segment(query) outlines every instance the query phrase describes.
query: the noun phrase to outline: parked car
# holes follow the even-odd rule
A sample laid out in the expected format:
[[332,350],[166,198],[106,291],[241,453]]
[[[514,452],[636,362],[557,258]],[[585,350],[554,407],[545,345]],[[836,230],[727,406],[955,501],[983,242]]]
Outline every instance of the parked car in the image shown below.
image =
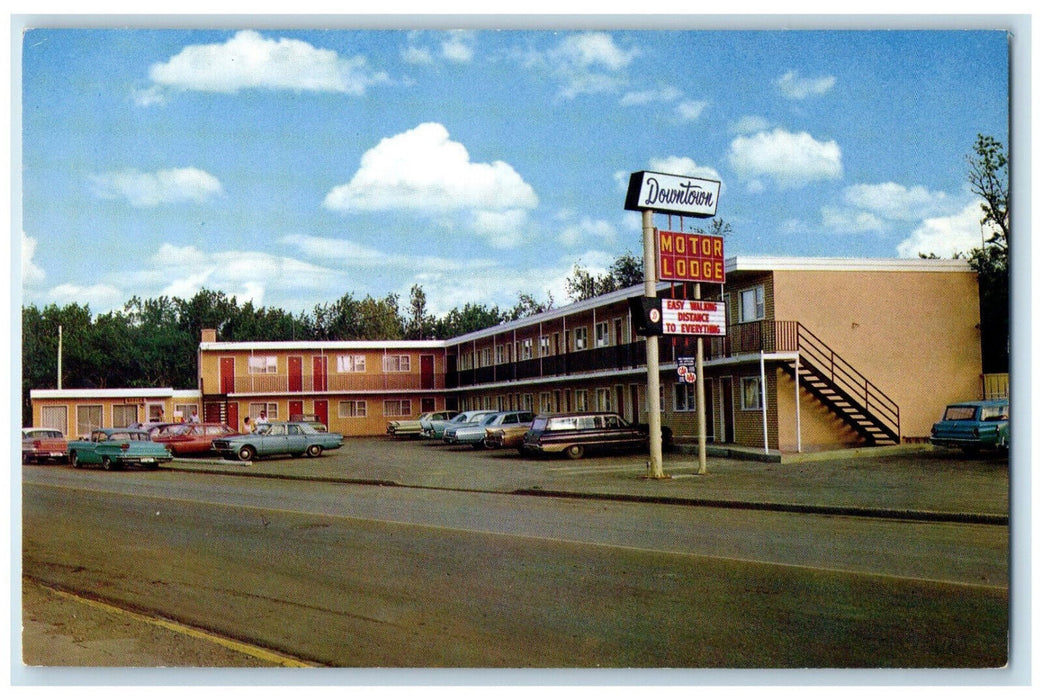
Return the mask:
[[531,411],[505,411],[503,412],[493,412],[481,417],[476,421],[455,428],[454,432],[446,430],[445,441],[451,444],[461,444],[470,445],[477,449],[485,448],[485,439],[488,430],[504,425],[530,424],[534,416]]
[[1009,449],[1009,400],[987,400],[955,403],[947,406],[941,419],[932,426],[930,441],[933,445],[952,448],[959,448],[968,453],[973,453],[982,449]]
[[106,470],[122,469],[128,466],[135,466],[153,469],[172,459],[171,453],[165,445],[151,441],[148,431],[130,428],[103,428],[93,430],[88,438],[71,441],[68,444],[70,462],[75,469],[88,464],[99,464]]
[[469,422],[475,414],[487,412],[483,411],[465,411],[455,415],[450,419],[429,419],[421,421],[421,436],[428,439],[442,439],[447,428]]
[[[648,447],[648,425],[630,424],[615,413],[599,412],[584,412],[553,415],[537,415],[524,437],[518,451],[525,455],[562,454],[575,460],[590,452],[634,450]],[[670,429],[663,427],[663,444],[669,444],[672,434]]]
[[531,427],[532,420],[522,423],[487,428],[484,441],[485,447],[489,449],[518,448],[521,446],[525,435]]
[[[478,422],[462,426],[456,429],[454,441],[457,444],[470,444],[476,449],[488,447],[487,440],[490,432],[507,428],[521,431],[521,436],[530,427],[535,415],[530,411],[506,411],[491,414],[483,418]],[[449,439],[447,432],[446,441]]]
[[22,428],[22,463],[39,463],[49,461],[66,461],[68,457],[68,445],[65,437],[60,430],[48,428]]
[[448,420],[457,415],[458,411],[438,411],[436,412],[427,412],[420,414],[417,418],[409,420],[399,420],[389,421],[386,430],[387,434],[393,437],[415,437],[421,435],[422,425],[423,421]]
[[204,454],[212,451],[212,441],[220,437],[238,434],[236,430],[224,423],[184,423],[165,426],[152,433],[152,441],[167,445],[174,456],[193,454]]
[[319,457],[323,451],[337,449],[343,445],[343,436],[337,433],[320,432],[306,422],[273,422],[258,427],[255,432],[218,438],[213,440],[211,448],[225,458],[250,461],[258,457],[274,455],[284,455]]
[[456,434],[459,430],[464,429],[478,427],[485,421],[494,416],[496,412],[492,411],[479,411],[473,413],[469,420],[458,424],[450,424],[446,426],[443,436],[443,441],[447,444],[457,444]]
[[289,422],[305,422],[311,425],[317,432],[328,432],[328,428],[326,424],[320,420],[316,414],[292,414],[289,418]]

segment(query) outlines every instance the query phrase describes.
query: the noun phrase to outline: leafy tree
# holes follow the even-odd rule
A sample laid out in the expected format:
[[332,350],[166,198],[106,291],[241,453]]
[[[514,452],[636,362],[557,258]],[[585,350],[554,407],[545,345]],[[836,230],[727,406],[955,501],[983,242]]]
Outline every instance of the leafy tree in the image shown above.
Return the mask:
[[433,333],[434,319],[427,311],[427,298],[421,286],[417,284],[411,288],[410,293],[409,315],[404,321],[403,332],[406,339],[426,339]]
[[482,304],[467,303],[461,310],[457,306],[434,323],[435,337],[445,339],[488,328],[498,325],[503,322],[503,315],[496,306],[490,308]]
[[1008,159],[1003,144],[991,137],[978,135],[974,147],[974,156],[968,157],[969,167],[968,179],[972,190],[983,199],[981,206],[983,215],[980,222],[984,239],[981,247],[972,250],[969,256],[970,264],[978,273],[980,296],[982,370],[986,373],[1009,372],[1009,198]]
[[547,302],[538,302],[532,295],[525,293],[519,293],[518,303],[511,309],[502,315],[502,321],[512,321],[527,317],[553,309],[554,305],[552,294],[548,294]]

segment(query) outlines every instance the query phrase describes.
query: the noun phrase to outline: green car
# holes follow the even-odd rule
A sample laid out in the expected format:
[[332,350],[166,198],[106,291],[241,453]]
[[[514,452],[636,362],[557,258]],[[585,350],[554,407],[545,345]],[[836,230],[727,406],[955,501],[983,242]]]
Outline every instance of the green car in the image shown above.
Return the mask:
[[155,469],[162,463],[168,462],[173,458],[166,446],[152,441],[148,432],[143,430],[124,428],[94,429],[88,439],[69,441],[68,446],[70,462],[75,469],[90,464],[99,464],[106,470],[122,469],[128,466],[136,466],[144,468]]
[[992,449],[1009,450],[1009,400],[969,401],[951,404],[946,407],[941,419],[932,427],[930,441],[933,445],[960,449],[971,454],[983,449]]
[[259,456],[283,455],[318,457],[325,450],[337,449],[343,445],[343,437],[339,433],[319,432],[307,422],[273,422],[259,427],[252,433],[224,437],[213,440],[212,449],[227,459],[238,459],[242,461],[250,461]]

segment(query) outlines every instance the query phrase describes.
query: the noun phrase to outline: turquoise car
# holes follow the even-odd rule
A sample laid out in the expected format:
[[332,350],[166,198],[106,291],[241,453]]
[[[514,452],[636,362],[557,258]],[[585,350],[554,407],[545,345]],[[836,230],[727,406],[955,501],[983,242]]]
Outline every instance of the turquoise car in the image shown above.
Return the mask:
[[73,440],[68,442],[69,460],[74,468],[79,468],[85,465],[100,465],[106,470],[117,470],[132,466],[153,469],[173,458],[166,446],[152,441],[148,432],[143,430],[124,428],[93,429],[88,439]]
[[930,442],[937,446],[962,449],[965,453],[973,453],[983,449],[1009,449],[1009,400],[987,400],[962,402],[948,405],[940,421],[934,424],[931,433]]
[[343,443],[343,436],[335,433],[317,431],[313,426],[306,422],[273,422],[259,427],[255,432],[218,438],[212,441],[212,449],[226,459],[237,459],[247,462],[261,456],[282,455],[318,457],[325,451],[340,448]]

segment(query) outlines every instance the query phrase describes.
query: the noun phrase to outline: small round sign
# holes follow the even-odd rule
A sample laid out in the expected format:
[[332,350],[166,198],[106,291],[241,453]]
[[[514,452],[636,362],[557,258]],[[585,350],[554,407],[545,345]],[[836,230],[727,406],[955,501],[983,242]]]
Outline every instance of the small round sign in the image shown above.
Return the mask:
[[658,323],[661,319],[661,313],[659,309],[653,308],[649,312],[649,320],[653,323]]

